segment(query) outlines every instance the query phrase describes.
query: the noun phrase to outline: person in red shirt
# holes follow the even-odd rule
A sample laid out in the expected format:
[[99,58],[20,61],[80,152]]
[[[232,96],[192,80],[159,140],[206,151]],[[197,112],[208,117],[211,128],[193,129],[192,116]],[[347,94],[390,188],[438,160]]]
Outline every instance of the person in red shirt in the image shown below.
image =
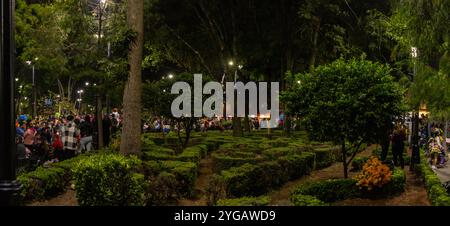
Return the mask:
[[61,159],[62,159],[63,149],[63,144],[61,140],[60,136],[56,130],[55,129],[53,136],[53,144],[52,144],[54,156],[58,161]]

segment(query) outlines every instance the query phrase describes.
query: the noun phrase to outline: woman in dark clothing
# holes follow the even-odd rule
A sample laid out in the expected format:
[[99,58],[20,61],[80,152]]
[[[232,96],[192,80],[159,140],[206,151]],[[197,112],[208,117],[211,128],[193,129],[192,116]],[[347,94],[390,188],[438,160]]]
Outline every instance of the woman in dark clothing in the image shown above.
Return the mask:
[[397,125],[392,135],[391,142],[392,140],[392,150],[393,158],[395,166],[398,166],[398,158],[400,161],[400,165],[403,170],[404,168],[404,160],[403,156],[405,145],[404,147],[404,142],[406,139],[406,133],[404,129],[399,125]]

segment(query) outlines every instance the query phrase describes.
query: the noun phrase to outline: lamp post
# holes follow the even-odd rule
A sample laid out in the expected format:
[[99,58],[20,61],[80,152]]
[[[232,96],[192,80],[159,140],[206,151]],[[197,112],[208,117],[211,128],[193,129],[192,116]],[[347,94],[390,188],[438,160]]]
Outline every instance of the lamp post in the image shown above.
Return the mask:
[[34,62],[33,61],[26,61],[26,63],[32,67],[32,83],[33,101],[33,117],[34,119],[37,115],[37,102],[36,98],[37,98],[35,82],[35,67],[34,63],[35,62],[40,58],[38,58],[36,57]]
[[13,56],[14,49],[13,20],[14,0],[3,0],[0,4],[0,11],[1,17],[0,24],[2,36],[0,46],[1,51],[0,70],[0,102],[1,106],[0,117],[0,198],[0,206],[10,206],[18,204],[18,198],[17,193],[20,189],[21,185],[16,179],[16,168],[17,160],[15,140],[15,126],[14,97],[14,54]]
[[78,90],[77,93],[79,94],[79,98],[77,99],[78,107],[78,114],[80,114],[82,106],[81,107],[82,103],[82,95],[84,92],[84,90]]
[[[411,138],[412,153],[410,167],[411,165],[410,170],[414,170],[416,164],[420,164],[420,159],[419,138],[419,115],[420,109],[414,109],[412,113],[412,140]],[[417,66],[418,50],[416,47],[412,47],[411,50],[411,58],[412,56],[414,66],[413,67],[413,80],[412,78],[413,82],[415,78],[417,73]]]

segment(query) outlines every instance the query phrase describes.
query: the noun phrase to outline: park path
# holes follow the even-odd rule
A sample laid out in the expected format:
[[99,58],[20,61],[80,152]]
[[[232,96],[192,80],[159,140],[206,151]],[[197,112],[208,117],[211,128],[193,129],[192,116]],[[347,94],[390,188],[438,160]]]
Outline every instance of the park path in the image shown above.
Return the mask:
[[32,202],[34,203],[29,204],[29,206],[78,206],[78,202],[76,198],[76,191],[69,187],[68,187],[65,192],[58,196],[57,197],[42,201]]
[[191,199],[181,199],[178,204],[181,206],[207,206],[207,200],[206,189],[208,188],[210,179],[213,174],[213,161],[210,154],[208,156],[200,161],[200,167],[198,176],[196,180],[194,188],[195,192],[195,197]]

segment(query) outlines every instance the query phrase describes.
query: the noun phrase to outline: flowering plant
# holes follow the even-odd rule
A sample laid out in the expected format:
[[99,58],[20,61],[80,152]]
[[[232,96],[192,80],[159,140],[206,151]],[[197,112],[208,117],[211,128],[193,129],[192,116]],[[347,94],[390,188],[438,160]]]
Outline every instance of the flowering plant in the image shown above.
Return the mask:
[[376,187],[380,188],[391,181],[392,173],[388,166],[383,164],[376,158],[370,158],[367,162],[363,167],[362,172],[354,178],[358,181],[356,185],[361,189],[366,188],[370,191]]

